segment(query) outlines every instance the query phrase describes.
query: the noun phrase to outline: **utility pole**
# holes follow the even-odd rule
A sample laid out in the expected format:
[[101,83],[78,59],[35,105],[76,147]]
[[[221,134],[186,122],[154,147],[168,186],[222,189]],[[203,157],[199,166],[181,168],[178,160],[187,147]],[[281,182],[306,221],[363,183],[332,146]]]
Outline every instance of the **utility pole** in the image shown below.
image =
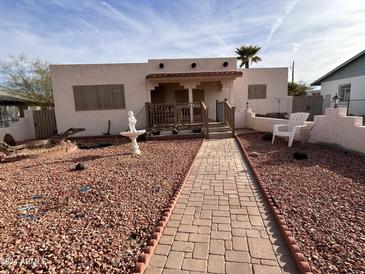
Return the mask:
[[292,83],[294,83],[294,61],[293,59],[292,68]]

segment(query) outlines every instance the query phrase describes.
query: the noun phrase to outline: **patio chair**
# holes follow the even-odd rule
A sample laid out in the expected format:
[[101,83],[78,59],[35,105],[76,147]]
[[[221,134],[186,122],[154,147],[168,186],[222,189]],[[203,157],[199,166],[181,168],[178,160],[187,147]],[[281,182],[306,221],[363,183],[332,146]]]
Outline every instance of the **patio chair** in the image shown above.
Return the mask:
[[298,129],[305,127],[305,122],[308,118],[310,114],[305,112],[299,112],[297,113],[292,113],[290,116],[289,122],[286,124],[275,124],[273,128],[272,144],[274,144],[275,135],[276,136],[280,136],[289,137],[288,146],[289,147],[291,147],[296,133]]

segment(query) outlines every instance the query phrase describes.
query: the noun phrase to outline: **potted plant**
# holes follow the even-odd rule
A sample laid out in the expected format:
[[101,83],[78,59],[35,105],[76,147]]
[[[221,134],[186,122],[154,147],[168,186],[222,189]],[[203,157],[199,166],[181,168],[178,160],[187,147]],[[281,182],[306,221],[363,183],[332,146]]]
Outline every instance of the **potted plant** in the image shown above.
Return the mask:
[[154,126],[151,131],[152,135],[160,135],[160,130],[158,130],[156,126]]
[[172,131],[173,134],[175,135],[179,133],[179,130],[177,126],[175,125]]

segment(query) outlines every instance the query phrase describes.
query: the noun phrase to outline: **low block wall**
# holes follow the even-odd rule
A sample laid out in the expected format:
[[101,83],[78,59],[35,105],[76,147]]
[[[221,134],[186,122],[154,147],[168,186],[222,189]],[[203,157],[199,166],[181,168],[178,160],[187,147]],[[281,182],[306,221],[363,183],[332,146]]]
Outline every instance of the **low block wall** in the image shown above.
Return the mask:
[[310,142],[319,143],[325,143],[329,144],[338,145],[346,149],[356,151],[365,154],[365,126],[362,126],[363,122],[363,118],[354,116],[346,116],[347,110],[346,108],[327,108],[325,114],[326,115],[322,115],[314,116],[314,123],[315,127],[311,133]]
[[256,115],[249,107],[246,111],[246,127],[252,129],[259,131],[268,132],[272,132],[274,124],[284,124],[288,123],[289,120],[283,119],[270,118],[262,117],[258,117],[254,116]]
[[[314,126],[314,128],[311,132],[309,142],[314,143],[324,143],[339,146],[347,150],[351,150],[365,154],[365,126],[362,126],[363,122],[363,118],[354,116],[346,116],[347,111],[346,108],[327,108],[324,115],[316,115],[313,122],[305,122],[309,126]],[[284,119],[279,119],[256,117],[254,112],[250,109],[246,109],[246,127],[256,130],[266,132],[272,132],[274,124],[285,124],[289,121]],[[300,138],[299,134],[296,139]]]
[[33,116],[32,110],[25,110],[24,113],[24,117],[19,119],[19,121],[14,122],[10,127],[0,128],[0,141],[2,141],[6,133],[11,134],[14,138],[16,142],[19,142],[27,140],[35,139],[34,121]]

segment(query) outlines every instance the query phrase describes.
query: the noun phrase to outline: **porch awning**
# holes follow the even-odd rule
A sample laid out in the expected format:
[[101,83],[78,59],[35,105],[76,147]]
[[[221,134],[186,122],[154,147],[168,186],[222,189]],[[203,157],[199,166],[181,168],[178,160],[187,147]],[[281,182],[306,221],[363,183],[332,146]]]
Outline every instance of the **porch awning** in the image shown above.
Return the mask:
[[235,70],[233,71],[221,71],[201,72],[193,72],[173,73],[152,73],[147,75],[145,79],[155,79],[176,78],[185,78],[214,77],[235,77],[242,76],[242,71]]

